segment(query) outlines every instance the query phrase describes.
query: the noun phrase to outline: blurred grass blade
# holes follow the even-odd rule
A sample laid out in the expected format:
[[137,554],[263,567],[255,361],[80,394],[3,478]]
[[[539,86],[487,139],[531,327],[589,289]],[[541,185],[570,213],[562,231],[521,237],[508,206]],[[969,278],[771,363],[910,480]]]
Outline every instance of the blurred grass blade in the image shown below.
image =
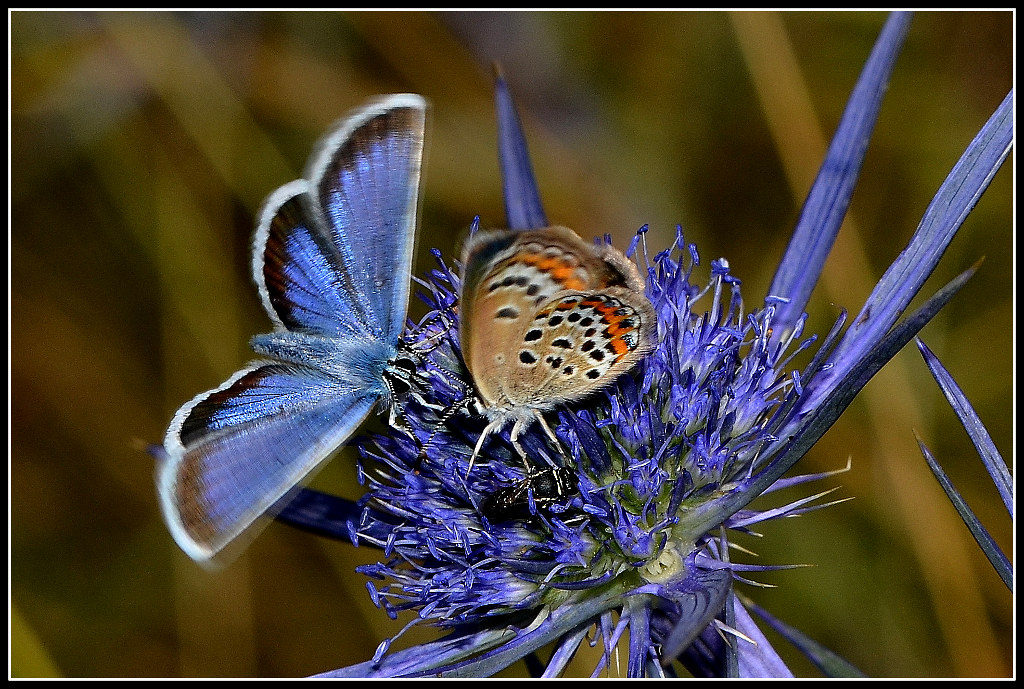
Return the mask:
[[62,675],[40,638],[21,614],[18,607],[12,603],[10,609],[10,676],[25,678],[56,678]]

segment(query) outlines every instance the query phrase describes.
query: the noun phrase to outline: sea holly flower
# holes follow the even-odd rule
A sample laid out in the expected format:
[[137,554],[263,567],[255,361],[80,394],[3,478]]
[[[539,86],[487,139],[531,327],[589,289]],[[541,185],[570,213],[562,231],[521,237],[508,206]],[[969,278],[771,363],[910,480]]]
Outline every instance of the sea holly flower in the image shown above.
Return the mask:
[[[412,612],[411,624],[432,624],[448,632],[442,639],[401,649],[396,637],[383,641],[372,659],[328,674],[334,676],[488,676],[523,658],[548,677],[561,674],[584,641],[601,649],[594,675],[614,664],[614,649],[628,637],[626,675],[638,676],[791,676],[753,616],[775,628],[828,674],[856,674],[848,663],[743,598],[739,585],[781,565],[750,564],[730,543],[730,532],[827,506],[825,489],[786,504],[754,509],[755,497],[825,478],[827,474],[785,475],[828,429],[869,379],[927,323],[970,277],[969,269],[908,315],[906,309],[1009,151],[1012,140],[1012,93],[1001,103],[939,189],[910,242],[851,321],[843,313],[828,333],[806,334],[804,310],[846,210],[909,16],[897,13],[888,19],[856,85],[767,296],[750,311],[726,259],[705,262],[680,229],[671,248],[650,250],[642,227],[628,251],[646,272],[646,293],[658,316],[658,347],[635,368],[604,391],[549,415],[561,449],[535,428],[518,438],[527,456],[517,456],[506,433],[491,438],[470,472],[470,457],[486,421],[469,412],[472,383],[459,359],[458,329],[459,270],[438,256],[438,267],[423,283],[431,313],[408,337],[433,346],[423,365],[430,389],[404,406],[407,427],[364,444],[361,470],[368,492],[357,507],[307,490],[281,514],[284,520],[381,548],[381,561],[363,568],[372,600],[392,617]],[[513,230],[547,226],[522,131],[504,80],[497,81],[500,156],[508,224]],[[811,363],[796,368],[794,358],[808,349]]]

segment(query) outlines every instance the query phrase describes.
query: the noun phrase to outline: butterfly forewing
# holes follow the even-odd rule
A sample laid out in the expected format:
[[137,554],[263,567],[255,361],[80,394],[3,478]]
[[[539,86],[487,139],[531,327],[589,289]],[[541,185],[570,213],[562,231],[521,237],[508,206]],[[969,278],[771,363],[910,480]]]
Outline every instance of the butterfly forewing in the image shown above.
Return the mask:
[[267,201],[257,233],[254,266],[266,309],[281,329],[293,331],[304,330],[332,336],[373,336],[368,317],[338,252],[334,250],[311,208],[312,200],[308,194],[309,183],[299,180],[280,189]]
[[424,140],[425,108],[419,95],[393,96],[366,110],[367,118],[350,131],[344,126],[325,140],[323,154],[312,161],[309,179],[319,180],[315,192],[334,246],[338,248],[360,300],[370,315],[369,322],[378,337],[396,341],[405,325],[409,293],[409,280],[395,281],[394,276],[397,271],[406,272],[413,259],[416,217]]

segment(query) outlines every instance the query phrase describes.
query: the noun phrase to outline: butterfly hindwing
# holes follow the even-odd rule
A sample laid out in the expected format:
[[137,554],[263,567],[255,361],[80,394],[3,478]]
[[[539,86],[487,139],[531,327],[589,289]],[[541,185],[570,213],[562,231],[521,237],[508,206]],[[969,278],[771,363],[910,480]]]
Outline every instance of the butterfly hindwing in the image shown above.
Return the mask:
[[541,397],[548,403],[556,404],[577,399],[603,387],[620,374],[628,370],[652,348],[655,323],[653,308],[643,295],[618,287],[608,287],[601,291],[586,293],[560,293],[539,307],[532,320],[518,335],[519,348],[512,354],[510,366],[514,371],[505,390],[512,403],[526,404]]
[[344,384],[312,368],[273,362],[259,362],[235,374],[220,387],[200,395],[181,408],[172,421],[164,443],[168,457],[158,477],[164,515],[178,544],[194,559],[205,560],[213,556],[288,493],[304,477],[342,444],[368,414],[377,398],[356,387]]

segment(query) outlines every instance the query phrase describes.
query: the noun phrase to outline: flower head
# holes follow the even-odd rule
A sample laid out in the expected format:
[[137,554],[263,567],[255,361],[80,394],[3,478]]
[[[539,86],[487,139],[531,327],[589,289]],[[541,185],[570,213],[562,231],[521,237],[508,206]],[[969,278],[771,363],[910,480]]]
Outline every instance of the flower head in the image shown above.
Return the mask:
[[[658,314],[659,347],[629,375],[587,401],[559,411],[556,433],[567,449],[563,458],[553,452],[538,429],[521,439],[530,456],[519,459],[510,445],[488,445],[483,459],[470,470],[469,461],[483,422],[469,414],[454,415],[440,431],[438,410],[410,404],[406,415],[420,438],[398,436],[377,438],[374,446],[365,446],[366,511],[354,529],[356,539],[368,539],[385,549],[385,561],[361,569],[382,583],[371,591],[375,601],[393,616],[407,609],[443,627],[476,626],[497,631],[519,625],[539,639],[564,629],[555,614],[589,611],[589,619],[614,610],[635,636],[634,619],[641,620],[650,645],[636,659],[642,672],[669,640],[650,620],[674,616],[665,606],[682,606],[700,590],[693,582],[716,581],[719,607],[728,581],[721,555],[726,546],[719,536],[688,525],[690,508],[728,490],[751,474],[787,399],[797,388],[783,368],[789,347],[771,342],[772,305],[750,314],[743,313],[739,284],[723,261],[714,262],[708,285],[690,282],[698,254],[679,234],[675,248],[652,257],[648,271],[648,294]],[[427,357],[431,371],[431,399],[444,410],[465,395],[466,383],[452,374],[459,344],[450,329]],[[433,275],[431,305],[440,313],[454,301],[458,278],[444,265]],[[725,527],[742,528],[760,518],[755,514],[737,513],[726,518]],[[428,328],[415,334],[420,342],[437,341],[438,333]],[[380,523],[390,524],[386,537],[378,537]]]
[[[891,16],[862,73],[768,295],[747,312],[737,278],[722,258],[705,266],[680,229],[671,248],[650,255],[641,228],[628,252],[646,269],[646,294],[657,314],[658,344],[632,371],[598,393],[547,415],[561,447],[534,428],[518,438],[527,455],[520,457],[507,430],[488,443],[469,469],[486,420],[468,411],[473,382],[460,359],[457,300],[460,275],[442,260],[425,283],[431,314],[406,336],[412,348],[422,352],[426,390],[409,398],[403,409],[407,429],[362,445],[366,496],[345,524],[352,541],[381,547],[382,560],[364,568],[371,598],[392,617],[412,611],[414,624],[434,624],[450,632],[439,641],[396,651],[388,639],[368,662],[340,670],[335,675],[489,675],[551,643],[554,649],[543,673],[557,676],[587,637],[604,649],[594,673],[611,663],[611,652],[627,632],[629,676],[672,675],[682,666],[693,674],[786,676],[789,672],[758,629],[732,586],[766,566],[732,562],[728,534],[764,521],[821,507],[819,494],[764,511],[750,508],[754,497],[822,476],[782,477],[836,419],[866,382],[949,300],[970,273],[964,274],[903,320],[898,320],[1009,150],[1011,123],[1009,95],[944,182],[910,244],[882,279],[848,329],[844,313],[824,337],[803,336],[804,307],[841,223],[908,17]],[[497,79],[499,138],[509,226],[519,230],[546,225],[519,123],[503,80]],[[329,528],[309,495],[284,512],[284,518]],[[810,364],[794,368],[794,355],[814,346]],[[840,666],[826,651],[809,651],[816,663]]]

